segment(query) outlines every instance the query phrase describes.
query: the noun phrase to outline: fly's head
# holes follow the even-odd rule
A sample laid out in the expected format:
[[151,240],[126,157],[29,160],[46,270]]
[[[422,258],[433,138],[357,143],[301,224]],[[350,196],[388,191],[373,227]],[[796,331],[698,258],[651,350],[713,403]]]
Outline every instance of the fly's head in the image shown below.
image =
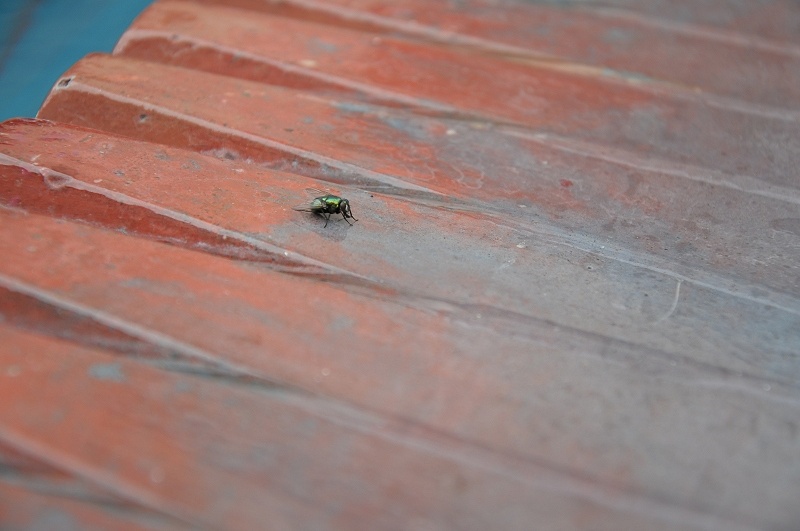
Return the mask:
[[350,206],[349,200],[345,199],[342,199],[339,206],[342,214],[345,219],[350,218],[356,221],[358,221],[353,215]]

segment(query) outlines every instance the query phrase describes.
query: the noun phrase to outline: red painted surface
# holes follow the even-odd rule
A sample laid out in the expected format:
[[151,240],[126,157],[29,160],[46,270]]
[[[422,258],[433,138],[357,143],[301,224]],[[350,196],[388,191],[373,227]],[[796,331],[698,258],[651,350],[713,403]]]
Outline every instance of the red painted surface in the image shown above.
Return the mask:
[[[199,8],[192,4],[158,2],[145,13],[121,42],[117,51],[127,56],[146,58],[197,68],[197,64],[216,65],[219,54],[228,54],[227,64],[238,64],[238,53],[245,56],[244,72],[238,73],[229,65],[223,72],[247,78],[255,61],[314,77],[396,103],[405,103],[464,118],[523,125],[527,134],[531,129],[555,143],[563,134],[570,140],[589,140],[601,147],[623,148],[652,157],[675,159],[709,170],[761,177],[776,184],[789,185],[787,173],[800,164],[795,154],[785,148],[784,138],[799,135],[796,114],[793,120],[781,120],[786,111],[710,98],[687,87],[677,86],[678,80],[648,80],[616,75],[580,64],[555,60],[542,61],[515,55],[485,55],[393,37],[320,26],[282,17],[264,16],[223,8]],[[759,129],[765,137],[755,145],[744,132]],[[150,87],[155,97],[165,91]],[[788,70],[800,72],[800,62]],[[187,8],[192,15],[182,15]]]
[[[58,80],[37,118],[0,124],[0,515],[3,526],[100,528],[363,529],[791,529],[797,522],[800,380],[800,214],[797,94],[799,8],[789,0],[684,2],[617,0],[606,5],[509,2],[239,1],[235,3],[156,1],[122,38],[114,54],[86,56]],[[351,201],[355,225],[291,209],[312,199],[309,187],[329,189]]]

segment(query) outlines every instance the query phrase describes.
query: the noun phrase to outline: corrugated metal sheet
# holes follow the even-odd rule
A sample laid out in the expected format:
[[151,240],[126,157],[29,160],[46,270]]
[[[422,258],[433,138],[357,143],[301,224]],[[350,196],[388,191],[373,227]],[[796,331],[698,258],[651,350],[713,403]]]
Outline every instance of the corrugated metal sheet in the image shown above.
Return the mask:
[[[0,445],[4,523],[33,527],[43,515],[83,527],[281,529],[791,529],[800,523],[800,435],[799,129],[800,7],[791,0],[690,2],[638,1],[581,2],[240,0],[233,2],[155,1],[123,35],[113,55],[88,55],[59,79],[35,120],[13,120],[0,125],[0,316]],[[329,189],[350,200],[356,223],[292,210],[310,201],[308,187]]]

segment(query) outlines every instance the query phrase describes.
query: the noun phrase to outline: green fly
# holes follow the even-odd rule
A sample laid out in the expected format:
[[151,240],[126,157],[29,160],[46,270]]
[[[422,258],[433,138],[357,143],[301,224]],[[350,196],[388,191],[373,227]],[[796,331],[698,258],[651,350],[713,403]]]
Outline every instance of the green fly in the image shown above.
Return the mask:
[[322,190],[314,188],[307,188],[306,191],[315,196],[310,202],[293,207],[297,211],[311,212],[325,218],[326,222],[324,227],[326,228],[332,214],[342,214],[343,218],[352,226],[348,218],[358,221],[353,215],[351,211],[349,200],[343,198]]

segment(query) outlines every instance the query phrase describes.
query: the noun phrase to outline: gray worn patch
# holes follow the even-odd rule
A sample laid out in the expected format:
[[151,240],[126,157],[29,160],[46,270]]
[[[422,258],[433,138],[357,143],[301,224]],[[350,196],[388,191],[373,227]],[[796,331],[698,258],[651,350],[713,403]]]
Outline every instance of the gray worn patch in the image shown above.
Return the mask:
[[119,363],[100,363],[94,364],[89,368],[89,375],[94,378],[99,380],[119,382],[124,382],[126,378],[123,372],[122,367]]

